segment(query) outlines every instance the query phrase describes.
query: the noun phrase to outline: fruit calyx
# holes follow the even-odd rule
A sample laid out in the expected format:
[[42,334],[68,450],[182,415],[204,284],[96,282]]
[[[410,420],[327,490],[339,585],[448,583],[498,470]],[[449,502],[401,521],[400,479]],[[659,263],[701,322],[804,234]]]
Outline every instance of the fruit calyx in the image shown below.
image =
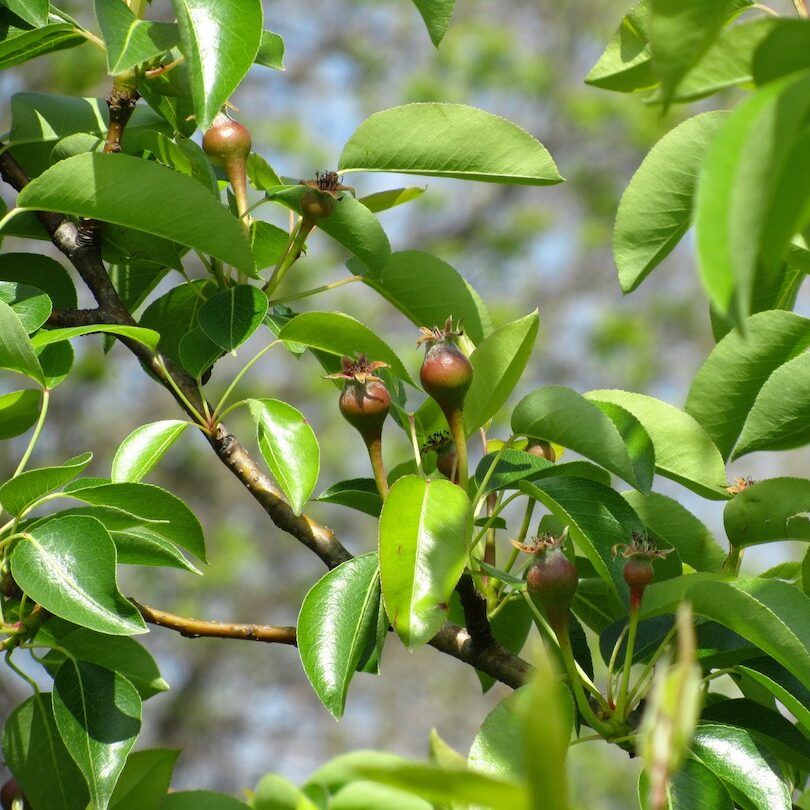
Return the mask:
[[368,361],[364,354],[360,354],[356,361],[346,357],[342,357],[342,371],[327,376],[328,379],[340,379],[346,381],[339,399],[339,406],[341,413],[347,421],[361,433],[366,443],[379,439],[382,427],[391,407],[391,397],[384,383],[373,373],[378,369],[387,367],[386,363],[378,361]]
[[653,560],[665,558],[674,549],[659,549],[646,535],[633,532],[630,544],[616,544],[611,549],[614,557],[621,555],[627,560],[624,567],[623,576],[630,589],[631,610],[637,610],[647,586],[654,580]]
[[453,329],[452,318],[448,318],[443,328],[434,327],[434,329],[420,328],[421,335],[416,345],[426,344],[425,358],[420,370],[420,378],[425,391],[437,402],[449,419],[449,413],[462,409],[465,396],[473,379],[473,369],[469,360],[456,344],[456,339],[464,333],[460,328]]
[[548,534],[541,535],[527,544],[512,542],[517,548],[533,555],[535,559],[527,574],[527,590],[534,603],[544,609],[551,625],[558,637],[567,633],[570,607],[579,583],[579,577],[577,569],[564,553],[563,546],[568,535],[567,527],[559,537]]
[[331,171],[316,171],[315,179],[301,181],[300,184],[308,188],[301,197],[301,212],[304,220],[310,223],[314,223],[331,215],[335,208],[336,204],[343,196],[343,192],[350,192],[354,197],[355,189],[350,186],[343,185],[337,172]]
[[436,452],[436,466],[440,473],[455,483],[458,483],[458,459],[454,443],[448,431],[439,431],[430,435],[424,443],[420,451],[423,456],[431,452]]
[[545,459],[553,463],[556,461],[556,453],[551,443],[545,440],[532,437],[529,438],[524,451],[537,457]]

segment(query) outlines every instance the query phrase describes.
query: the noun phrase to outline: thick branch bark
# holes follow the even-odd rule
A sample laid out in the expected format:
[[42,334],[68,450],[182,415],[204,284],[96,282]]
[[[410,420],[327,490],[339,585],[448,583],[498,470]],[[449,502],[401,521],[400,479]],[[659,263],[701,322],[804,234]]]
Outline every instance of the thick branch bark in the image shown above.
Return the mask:
[[[318,555],[330,569],[353,557],[330,530],[304,515],[296,516],[280,491],[253,459],[235,435],[220,423],[207,438],[219,458],[254,497],[278,527],[293,536]],[[37,215],[56,246],[72,263],[98,302],[99,323],[137,324],[122,302],[110,280],[101,258],[96,223],[84,221],[80,229],[66,217],[50,212],[42,212]],[[465,629],[447,623],[429,643],[435,648],[471,665],[515,689],[523,684],[531,671],[528,664],[496,642],[490,643],[482,633],[475,629],[476,643]],[[122,339],[122,341],[172,394],[183,409],[188,410],[169,383],[167,373],[194,408],[203,409],[196,382],[168,358],[153,353],[142,344]],[[27,175],[7,150],[0,155],[0,176],[19,192],[28,182]],[[54,317],[86,317],[75,312]]]
[[493,636],[487,614],[487,604],[486,600],[476,587],[471,574],[464,573],[456,586],[464,613],[466,627],[471,639],[471,648],[474,653],[479,654],[494,644],[495,640]]

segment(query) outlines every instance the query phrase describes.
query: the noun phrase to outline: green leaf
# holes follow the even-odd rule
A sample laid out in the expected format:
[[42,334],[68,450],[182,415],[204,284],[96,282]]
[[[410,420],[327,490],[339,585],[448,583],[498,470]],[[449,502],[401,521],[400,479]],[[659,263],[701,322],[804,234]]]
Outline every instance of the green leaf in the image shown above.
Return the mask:
[[250,237],[251,246],[257,270],[263,269],[275,264],[281,257],[288,243],[288,233],[275,225],[259,220],[251,222]]
[[520,481],[534,478],[540,473],[552,467],[552,462],[521,450],[505,449],[499,454],[495,452],[487,454],[479,463],[474,474],[474,479],[477,487],[481,486],[497,456],[497,464],[481,494],[486,494],[509,488],[515,488]]
[[628,590],[623,578],[624,559],[613,556],[612,549],[616,544],[628,543],[633,532],[642,534],[645,528],[639,517],[618,493],[596,482],[573,478],[562,477],[544,479],[531,483],[521,482],[520,489],[546,506],[561,523],[568,526],[570,535],[577,549],[587,557],[600,577],[612,588],[612,608],[619,613],[624,613],[622,605],[628,599]]
[[266,29],[262,31],[259,49],[254,60],[256,64],[258,64],[278,70],[285,70],[284,63],[285,46],[283,38],[278,34],[272,31]]
[[183,420],[164,420],[141,426],[127,436],[119,446],[113,459],[111,477],[113,482],[139,482],[148,474],[183,433],[190,423]]
[[525,700],[528,687],[523,687],[508,695],[489,712],[474,739],[469,752],[468,763],[471,769],[488,775],[502,778],[520,780],[527,776],[527,755],[519,711],[519,703]]
[[469,500],[461,488],[445,480],[428,481],[411,474],[396,480],[384,502],[379,525],[380,563],[383,599],[391,624],[406,645],[412,649],[430,640],[445,621],[451,596],[465,566],[468,545],[471,539],[473,518]]
[[0,300],[0,367],[12,371],[25,375],[44,386],[45,382],[44,375],[30,339],[18,316],[6,302]]
[[761,388],[743,426],[738,443],[733,454],[734,459],[758,450],[783,450],[803,446],[810,440],[810,352],[806,352],[788,361],[775,370]]
[[758,647],[781,664],[806,686],[810,688],[810,626],[807,621],[810,598],[793,586],[778,580],[740,579],[733,581],[723,581],[710,574],[693,574],[662,583],[655,583],[648,588],[642,604],[642,617],[670,612],[678,601],[688,598],[696,612],[729,628]]
[[[28,30],[24,29],[12,29],[15,35],[6,37],[0,42],[0,71],[49,53],[82,44],[86,40],[73,25],[59,22]],[[0,8],[0,21],[4,31],[8,31],[14,20],[5,10]]]
[[110,800],[110,810],[160,810],[162,802],[167,793],[179,751],[167,749],[155,749],[131,752],[120,775]]
[[[123,154],[105,154],[92,153],[78,155],[57,163],[26,185],[16,201],[20,209],[45,210],[91,218],[132,228],[177,242],[210,255],[247,272],[253,269],[252,254],[237,219],[196,180],[159,164]],[[178,199],[184,200],[182,207],[175,204]]]
[[473,380],[464,401],[465,428],[469,436],[500,410],[521,378],[534,346],[539,326],[539,316],[536,310],[529,315],[500,327],[477,346],[470,358],[474,373]]
[[252,806],[255,810],[318,810],[318,806],[312,803],[300,789],[283,777],[277,774],[268,774],[261,779],[256,788],[253,795]]
[[338,482],[320,494],[316,500],[324,502],[343,505],[378,518],[382,508],[382,502],[375,481],[370,478],[359,478]]
[[11,12],[32,26],[37,27],[45,26],[48,22],[50,10],[50,4],[49,0],[3,0],[3,5]]
[[810,24],[805,20],[794,20],[781,17],[773,22],[773,29],[754,54],[753,65],[753,78],[757,85],[763,85],[789,74],[810,68],[810,60],[807,55],[810,51]]
[[647,0],[643,0],[630,9],[611,38],[604,52],[585,78],[586,83],[599,88],[621,92],[629,92],[653,86],[656,82],[656,78],[652,70],[650,49],[647,33],[650,15],[650,5]]
[[[668,803],[665,810],[734,810],[733,801],[719,778],[710,770],[693,758],[688,757],[681,768],[673,775],[668,784]],[[650,810],[648,802],[649,782],[646,772],[642,771],[639,777],[639,799],[642,810]]]
[[223,794],[202,790],[186,791],[173,792],[166,796],[159,810],[247,810],[248,806],[242,802]]
[[698,725],[691,744],[693,755],[725,783],[737,803],[749,810],[791,810],[792,805],[788,789],[771,754],[754,740],[748,732],[730,726],[717,724]]
[[[336,201],[334,209],[329,215],[318,221],[318,228],[349,250],[371,269],[379,271],[386,265],[391,253],[389,240],[378,220],[368,208],[354,198],[351,193],[347,192]],[[267,198],[301,214],[301,199],[309,190],[307,186],[299,184],[291,186],[285,186],[267,193]]]
[[711,533],[702,522],[677,501],[659,493],[650,493],[646,495],[632,491],[620,493],[639,516],[655,540],[667,547],[675,548],[683,562],[698,571],[720,571],[726,555]]
[[29,470],[5,482],[0,488],[0,504],[11,514],[18,517],[34,502],[51,491],[63,486],[82,472],[92,460],[92,453],[88,452],[67,460],[63,465]]
[[750,698],[721,700],[705,707],[701,715],[701,722],[716,723],[745,729],[752,733],[755,740],[760,740],[782,761],[806,771],[810,766],[810,741],[785,717],[776,710],[765,707]]
[[455,0],[413,0],[423,19],[429,34],[432,43],[438,47],[446,32],[454,10]]
[[126,307],[132,312],[138,309],[148,296],[168,273],[168,267],[156,266],[146,262],[134,262],[130,264],[113,264],[107,269],[112,283]]
[[524,397],[513,411],[511,423],[514,433],[552,441],[577,452],[609,470],[634,486],[649,488],[649,482],[638,482],[629,451],[621,433],[612,420],[594,403],[589,401],[570,388],[559,386],[545,386]]
[[111,635],[130,635],[147,631],[137,610],[119,592],[116,580],[116,554],[113,542],[103,525],[90,517],[70,516],[51,520],[30,527],[11,555],[11,570],[16,581],[25,593],[51,613],[79,625]]
[[783,667],[771,658],[762,657],[753,660],[749,659],[737,667],[740,673],[753,680],[769,692],[795,717],[806,733],[810,732],[810,690],[802,685],[800,681]]
[[636,417],[651,438],[655,452],[656,472],[677,482],[706,498],[717,500],[728,498],[725,466],[722,457],[708,434],[691,416],[672,405],[649,396],[617,390],[596,390],[584,395],[587,399],[619,405]]
[[232,351],[246,341],[260,325],[267,312],[268,304],[267,296],[258,288],[244,284],[240,284],[218,293],[207,300],[198,310],[198,320],[200,327],[212,341],[226,351]]
[[[792,227],[798,208],[803,204],[805,188],[799,182],[802,172],[801,164],[791,165],[791,148],[802,129],[810,102],[810,75],[799,74],[775,82],[759,90],[735,109],[714,138],[704,160],[696,201],[696,230],[699,267],[703,283],[715,308],[738,323],[749,313],[753,285],[760,255],[766,256],[772,266],[778,264],[787,252],[792,229],[782,230],[782,222]],[[792,156],[801,162],[803,152],[799,151]]]
[[690,118],[671,130],[650,150],[624,192],[617,213],[613,241],[613,252],[622,289],[625,293],[632,292],[671,252],[691,225],[694,193],[698,175],[707,148],[728,114],[724,111],[713,111]]
[[16,391],[0,396],[0,440],[8,439],[26,432],[37,420],[40,410],[41,395],[39,391],[30,389]]
[[736,0],[650,0],[651,13],[648,28],[652,58],[652,66],[662,85],[664,106],[667,107],[681,80],[710,47],[728,18],[737,6]]
[[53,705],[55,721],[61,737],[83,774],[90,790],[90,807],[94,810],[106,810],[117,780],[141,728],[141,700],[135,688],[120,674],[91,663],[67,660],[58,671],[54,680]]
[[376,192],[359,198],[359,201],[369,209],[373,213],[378,213],[406,203],[418,198],[426,191],[426,187],[405,187]]
[[4,759],[18,781],[32,807],[53,810],[86,810],[89,794],[83,777],[62,741],[56,726],[50,693],[37,693],[15,708],[6,721],[3,730],[2,747]]
[[136,689],[143,700],[168,690],[170,685],[163,679],[151,654],[133,638],[124,636],[112,636],[77,626],[56,617],[51,617],[38,632],[35,641],[36,646],[59,647],[52,652],[62,660],[64,652],[75,659],[105,667],[123,675]]
[[320,465],[320,449],[314,433],[306,419],[297,409],[282,401],[271,399],[248,399],[247,403],[255,424],[260,451],[273,476],[286,495],[295,514],[300,514],[304,505],[311,495],[317,482]]
[[285,184],[282,181],[264,157],[254,151],[248,156],[246,168],[248,179],[252,186],[259,191],[266,191]]
[[201,328],[197,327],[181,336],[178,348],[179,358],[183,367],[196,379],[201,379],[223,355],[222,349],[209,338]]
[[810,540],[810,480],[797,478],[782,477],[761,481],[745,488],[734,496],[726,505],[723,518],[727,535],[732,546],[741,547],[781,540]]
[[61,264],[47,256],[37,254],[17,253],[6,253],[0,256],[0,280],[20,282],[39,288],[51,298],[54,309],[72,309],[78,306],[75,288],[70,277]]
[[[395,788],[362,779],[358,779],[343,787],[330,801],[329,810],[340,810],[388,810],[395,807],[399,810],[432,810],[436,805],[431,804],[408,791]],[[305,804],[301,810],[315,809],[315,805]]]
[[147,531],[187,550],[205,562],[205,544],[201,526],[196,517],[184,502],[166,490],[150,484],[136,483],[110,483],[81,479],[69,488],[69,497],[96,506],[106,506],[142,518]]
[[107,62],[109,73],[115,75],[122,73],[173,48],[178,44],[179,36],[178,27],[174,24],[139,20],[122,0],[95,0],[95,13],[107,50]]
[[730,455],[761,389],[773,372],[785,363],[801,354],[810,344],[810,321],[791,312],[776,310],[754,314],[745,322],[745,337],[735,331],[728,334],[715,347],[693,380],[684,409],[703,426],[725,458]]
[[418,326],[432,327],[444,324],[448,317],[462,322],[464,331],[477,345],[492,331],[491,320],[485,304],[466,280],[450,265],[434,256],[420,251],[408,250],[392,253],[386,265],[377,273],[370,272],[356,260],[350,260],[347,264],[350,271],[363,277],[364,282],[387,300]]
[[365,652],[376,643],[377,623],[381,597],[378,554],[371,553],[357,557],[338,566],[323,577],[309,590],[302,604],[297,623],[298,648],[305,673],[320,700],[337,720],[343,715],[348,687]]
[[29,334],[34,332],[46,322],[51,313],[52,306],[50,298],[42,291],[30,285],[6,281],[0,281],[0,300],[10,305],[19,318],[24,328]]
[[339,171],[378,171],[448,177],[489,182],[529,185],[545,185],[559,183],[562,179],[552,158],[544,146],[519,126],[491,113],[461,104],[431,102],[404,105],[376,113],[361,124],[348,141],[339,160]]
[[101,333],[116,335],[139,342],[151,349],[156,350],[160,336],[153,330],[137,327],[123,326],[104,324],[94,324],[90,326],[80,326],[51,329],[37,333],[30,341],[36,350],[61,341],[90,334]]
[[46,387],[52,390],[64,381],[73,366],[74,356],[73,349],[68,341],[63,341],[45,347],[38,352],[38,359],[43,370]]
[[214,118],[241,82],[254,62],[261,43],[263,20],[261,0],[172,0],[180,32],[180,48],[188,63],[190,71],[192,95],[198,128],[208,130]]
[[379,361],[386,362],[397,377],[413,385],[413,381],[400,360],[389,346],[367,327],[349,315],[337,312],[310,312],[297,315],[282,327],[278,335],[285,342],[296,343],[334,355],[355,358],[362,352],[371,361]]

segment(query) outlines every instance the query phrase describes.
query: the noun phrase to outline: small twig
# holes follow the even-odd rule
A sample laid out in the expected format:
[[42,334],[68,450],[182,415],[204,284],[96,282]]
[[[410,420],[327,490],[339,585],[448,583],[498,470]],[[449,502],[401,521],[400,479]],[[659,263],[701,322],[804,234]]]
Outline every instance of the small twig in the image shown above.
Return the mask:
[[62,327],[90,326],[104,323],[104,313],[98,308],[91,309],[75,309],[53,310],[48,319],[49,326]]
[[456,591],[459,595],[465,617],[465,621],[472,643],[473,652],[479,653],[494,644],[494,639],[487,614],[487,602],[483,595],[478,591],[470,574],[464,573],[456,586]]
[[212,638],[235,639],[292,645],[296,645],[296,628],[249,624],[227,623],[187,618],[141,604],[130,598],[131,603],[136,607],[145,621],[152,624],[173,630],[188,638],[208,637]]

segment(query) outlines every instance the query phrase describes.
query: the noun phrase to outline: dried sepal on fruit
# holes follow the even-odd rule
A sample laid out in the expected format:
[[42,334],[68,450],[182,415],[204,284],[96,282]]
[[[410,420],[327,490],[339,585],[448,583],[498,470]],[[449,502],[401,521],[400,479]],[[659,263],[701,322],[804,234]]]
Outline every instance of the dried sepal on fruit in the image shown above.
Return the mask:
[[431,452],[436,452],[436,465],[439,472],[447,478],[458,484],[458,461],[456,449],[449,431],[439,431],[430,435],[424,443],[420,451],[423,456]]
[[310,223],[314,223],[329,216],[333,213],[337,202],[342,198],[344,193],[348,192],[355,196],[355,190],[352,186],[343,185],[338,174],[333,171],[317,171],[314,179],[302,181],[299,184],[308,187],[301,198],[301,212],[304,220]]
[[646,534],[640,534],[633,532],[630,544],[616,544],[611,549],[614,557],[621,556],[627,560],[624,567],[623,576],[630,589],[631,603],[631,609],[637,609],[640,604],[645,589],[654,580],[653,560],[665,558],[674,549],[659,549],[649,538]]

